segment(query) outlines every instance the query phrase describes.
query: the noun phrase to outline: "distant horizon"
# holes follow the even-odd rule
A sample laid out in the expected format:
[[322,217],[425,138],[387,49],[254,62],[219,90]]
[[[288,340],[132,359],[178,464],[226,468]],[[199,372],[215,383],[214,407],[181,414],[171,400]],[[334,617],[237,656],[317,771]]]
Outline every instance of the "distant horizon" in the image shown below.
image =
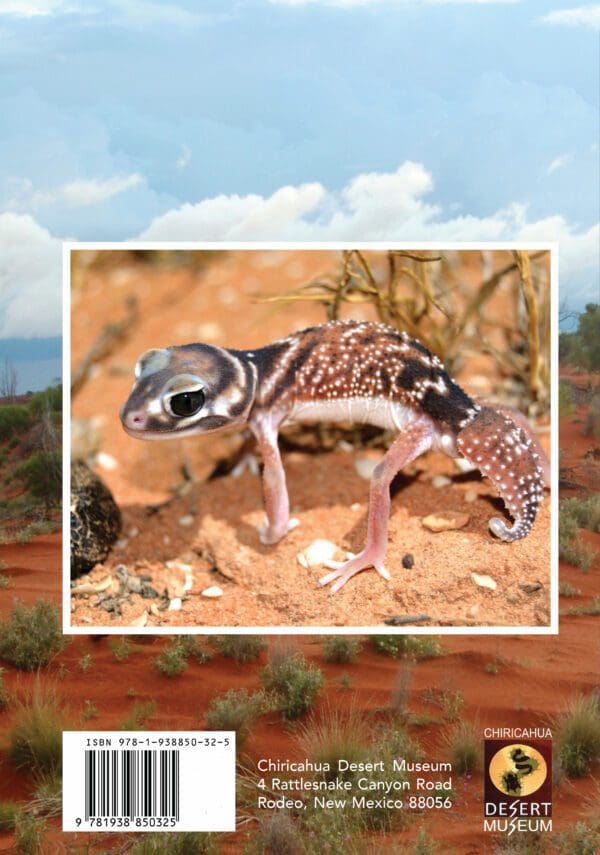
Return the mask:
[[17,389],[17,394],[22,395],[29,391],[36,392],[62,381],[62,336],[52,336],[41,338],[25,338],[15,337],[0,339],[0,367],[6,361],[13,366],[16,373]]

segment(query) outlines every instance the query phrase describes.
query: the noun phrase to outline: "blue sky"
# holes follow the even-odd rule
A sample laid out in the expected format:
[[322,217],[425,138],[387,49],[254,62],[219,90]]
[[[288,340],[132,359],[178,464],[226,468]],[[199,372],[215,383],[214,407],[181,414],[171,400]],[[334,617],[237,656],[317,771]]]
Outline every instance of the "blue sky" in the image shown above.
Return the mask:
[[[60,239],[198,238],[463,240],[561,239],[563,290],[574,309],[599,296],[598,99],[600,5],[544,0],[513,2],[445,0],[255,0],[173,4],[135,0],[0,0],[0,337],[57,334],[60,314],[52,309],[60,290]],[[33,318],[25,310],[34,300],[45,308]]]

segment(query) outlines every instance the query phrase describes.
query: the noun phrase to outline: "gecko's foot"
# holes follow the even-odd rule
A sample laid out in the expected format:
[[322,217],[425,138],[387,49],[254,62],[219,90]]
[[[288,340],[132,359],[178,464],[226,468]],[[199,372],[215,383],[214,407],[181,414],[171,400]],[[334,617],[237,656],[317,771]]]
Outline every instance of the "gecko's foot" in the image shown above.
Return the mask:
[[264,522],[258,525],[257,528],[261,543],[267,545],[272,545],[278,542],[288,533],[297,527],[301,522],[296,518],[288,519],[287,526],[283,529],[270,526],[267,519],[265,518]]
[[321,578],[318,583],[323,587],[331,582],[335,582],[330,590],[330,594],[334,594],[342,587],[355,575],[365,569],[373,566],[381,576],[388,581],[391,581],[391,576],[383,564],[382,559],[367,548],[357,555],[351,553],[347,553],[348,559],[346,562],[338,562],[331,560],[326,560],[323,565],[335,571]]

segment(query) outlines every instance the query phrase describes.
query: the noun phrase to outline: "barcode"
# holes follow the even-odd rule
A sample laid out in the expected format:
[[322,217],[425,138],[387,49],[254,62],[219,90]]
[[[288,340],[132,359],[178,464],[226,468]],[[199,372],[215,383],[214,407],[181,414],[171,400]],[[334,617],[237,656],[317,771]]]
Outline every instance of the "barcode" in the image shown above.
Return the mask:
[[180,756],[178,750],[85,750],[85,821],[98,817],[167,817],[180,821]]
[[64,731],[63,736],[63,831],[100,831],[106,832],[149,831],[218,832],[235,830],[235,731]]

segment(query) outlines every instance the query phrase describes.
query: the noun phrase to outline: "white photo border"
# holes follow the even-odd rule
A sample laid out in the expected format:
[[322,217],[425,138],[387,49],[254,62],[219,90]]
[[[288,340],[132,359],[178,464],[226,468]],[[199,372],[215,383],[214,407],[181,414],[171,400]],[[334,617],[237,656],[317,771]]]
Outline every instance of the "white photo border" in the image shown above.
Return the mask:
[[[539,242],[494,242],[486,241],[464,242],[385,241],[277,242],[252,241],[168,242],[131,241],[99,242],[65,241],[62,246],[63,274],[63,578],[62,592],[63,633],[67,635],[213,635],[217,634],[274,635],[459,635],[555,635],[559,634],[558,603],[559,573],[558,550],[558,522],[559,516],[558,475],[559,440],[558,423],[558,312],[559,298],[558,261],[559,245],[557,241]],[[264,251],[309,250],[341,251],[351,249],[369,251],[404,250],[430,251],[505,250],[550,251],[551,345],[551,399],[550,422],[551,444],[550,457],[551,473],[550,508],[551,519],[550,622],[547,626],[402,626],[245,626],[241,627],[213,626],[188,627],[75,626],[71,625],[70,527],[71,429],[70,395],[71,375],[71,254],[75,251],[129,250],[210,251]]]

